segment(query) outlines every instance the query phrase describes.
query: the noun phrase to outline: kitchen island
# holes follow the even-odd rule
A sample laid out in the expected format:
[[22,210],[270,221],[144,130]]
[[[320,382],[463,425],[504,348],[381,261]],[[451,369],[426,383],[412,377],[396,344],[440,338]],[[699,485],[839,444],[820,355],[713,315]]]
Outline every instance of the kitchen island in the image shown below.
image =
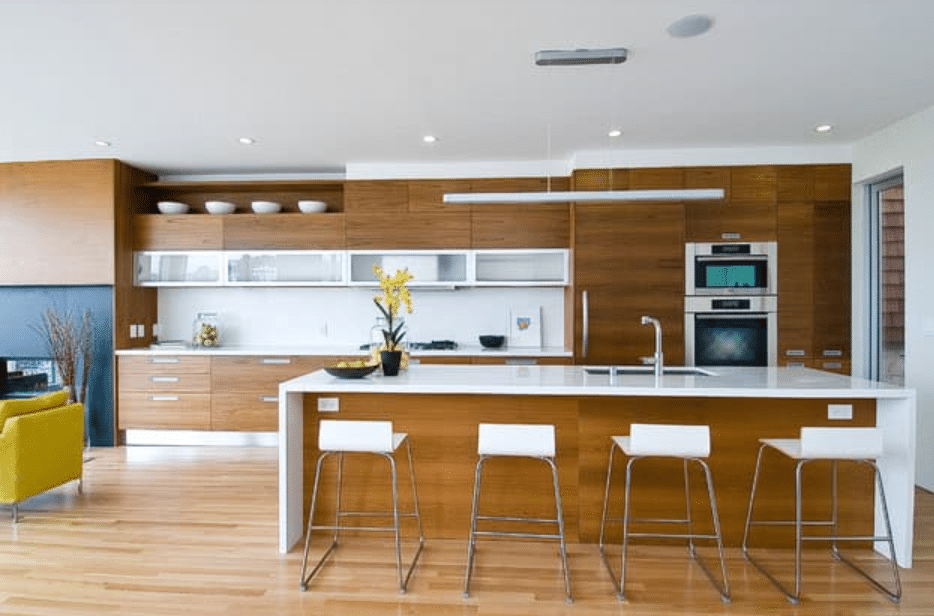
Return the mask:
[[[801,425],[880,426],[884,434],[886,453],[879,463],[887,493],[899,564],[911,566],[914,498],[915,391],[803,368],[714,368],[711,375],[685,374],[589,374],[582,366],[516,366],[414,365],[396,377],[371,376],[357,380],[342,380],[320,370],[279,384],[279,551],[285,554],[301,539],[315,456],[318,418],[393,420],[395,430],[410,433],[427,538],[466,538],[478,423],[550,423],[556,425],[559,470],[566,522],[571,540],[594,542],[598,532],[610,435],[627,434],[630,422],[710,424],[713,450],[710,458],[726,543],[739,544],[759,437],[797,437]],[[525,514],[547,513],[549,477],[531,460],[504,460],[503,472],[485,477],[484,507],[502,507],[503,496],[515,497]],[[862,469],[841,469],[841,527],[866,534],[882,517],[865,505],[875,497],[870,475]],[[645,480],[634,488],[648,491],[649,497],[639,499],[664,507],[684,507],[680,468],[646,460]],[[349,507],[380,504],[383,468],[366,461],[346,471],[345,497]],[[790,514],[786,506],[793,500],[790,473],[768,472],[760,489],[763,516]],[[815,467],[813,477],[806,475],[805,497],[815,510],[804,514],[826,515],[828,477]],[[787,535],[765,535],[766,543],[789,546]],[[834,414],[850,418],[828,418],[830,403]],[[781,461],[772,458],[772,466],[781,470]],[[764,486],[766,479],[777,484],[775,488]]]

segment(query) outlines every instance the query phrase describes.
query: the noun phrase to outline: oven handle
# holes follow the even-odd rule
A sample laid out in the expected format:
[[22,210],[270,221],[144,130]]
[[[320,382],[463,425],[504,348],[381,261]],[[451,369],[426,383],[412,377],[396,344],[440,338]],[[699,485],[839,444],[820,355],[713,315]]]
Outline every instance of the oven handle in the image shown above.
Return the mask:
[[768,255],[758,254],[738,254],[734,255],[697,255],[694,262],[717,261],[768,261]]
[[711,314],[707,313],[695,313],[695,317],[698,319],[715,320],[721,320],[741,318],[763,318],[776,313],[756,312],[744,312],[742,313],[715,313]]

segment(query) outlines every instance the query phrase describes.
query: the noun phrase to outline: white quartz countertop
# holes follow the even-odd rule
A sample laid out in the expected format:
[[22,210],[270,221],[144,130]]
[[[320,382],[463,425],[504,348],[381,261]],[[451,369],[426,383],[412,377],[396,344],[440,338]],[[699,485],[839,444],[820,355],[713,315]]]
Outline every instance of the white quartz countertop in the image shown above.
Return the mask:
[[[346,344],[342,345],[231,345],[212,348],[204,348],[165,346],[156,346],[133,349],[122,349],[114,351],[118,355],[256,355],[267,356],[271,355],[308,356],[368,356],[368,351],[359,349],[359,345]],[[460,356],[521,357],[572,357],[572,352],[559,347],[505,347],[497,349],[486,349],[479,345],[460,344],[456,350],[409,350],[411,357],[456,357]]]
[[587,374],[583,366],[413,365],[395,377],[384,377],[377,371],[362,379],[343,379],[334,377],[321,370],[286,381],[280,385],[280,392],[336,392],[359,393],[548,395],[734,397],[842,398],[904,398],[915,395],[913,390],[902,389],[882,383],[804,368],[709,368],[713,376],[666,374],[657,379],[653,374],[629,375]]

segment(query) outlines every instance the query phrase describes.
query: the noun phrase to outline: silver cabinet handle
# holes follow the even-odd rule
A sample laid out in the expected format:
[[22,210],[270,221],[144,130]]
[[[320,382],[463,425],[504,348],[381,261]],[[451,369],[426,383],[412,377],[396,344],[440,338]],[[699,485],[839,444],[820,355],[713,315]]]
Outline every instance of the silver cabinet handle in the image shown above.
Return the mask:
[[822,351],[822,357],[842,357],[843,355],[842,350],[836,349],[826,349]]
[[150,378],[151,382],[156,383],[176,383],[180,381],[180,377],[176,376],[151,376]]
[[537,365],[538,361],[533,358],[512,358],[504,360],[505,365]]
[[278,401],[278,396],[261,396],[259,397],[260,401],[268,403],[277,403]]
[[788,349],[785,351],[785,355],[791,357],[801,357],[805,356],[805,351],[801,349]]
[[175,402],[180,400],[179,396],[175,395],[153,395],[149,397],[153,401],[158,401]]
[[582,357],[586,358],[588,354],[589,340],[589,312],[588,293],[585,289],[581,294],[582,308]]
[[265,365],[287,365],[291,363],[291,359],[287,358],[262,358],[261,363]]
[[842,369],[842,362],[836,361],[827,361],[822,363],[825,369]]
[[158,364],[178,364],[180,360],[176,357],[151,357],[151,363]]

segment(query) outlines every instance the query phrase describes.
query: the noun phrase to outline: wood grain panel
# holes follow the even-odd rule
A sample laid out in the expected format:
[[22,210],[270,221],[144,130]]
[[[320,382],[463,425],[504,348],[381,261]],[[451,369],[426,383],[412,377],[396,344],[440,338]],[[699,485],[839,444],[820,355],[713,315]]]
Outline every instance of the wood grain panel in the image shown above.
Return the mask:
[[265,392],[257,392],[241,391],[233,393],[212,393],[211,400],[210,423],[210,429],[216,431],[276,431],[278,427],[278,395]]
[[470,248],[470,214],[467,210],[460,212],[444,212],[435,214],[421,213],[405,213],[382,216],[348,213],[346,217],[347,248],[355,249],[419,249]]
[[773,204],[777,202],[777,167],[772,165],[757,165],[753,166],[735,166],[731,168],[731,202],[736,203],[762,203]]
[[443,202],[443,194],[448,193],[461,193],[470,192],[470,180],[464,179],[446,179],[442,180],[408,180],[408,212],[424,212],[433,213],[441,211],[462,211],[470,206],[462,204],[449,204]]
[[814,165],[813,169],[814,177],[814,199],[818,201],[850,201],[852,188],[852,168],[850,164],[828,164],[824,165]]
[[819,370],[850,376],[852,374],[851,361],[846,358],[825,358],[812,360],[809,364],[809,367]]
[[815,273],[814,310],[815,337],[814,342],[814,357],[821,358],[825,350],[841,351],[844,358],[850,358],[851,272],[851,230],[849,201],[841,202],[816,202],[814,206],[814,269]]
[[814,248],[813,205],[809,203],[782,203],[777,208],[778,261],[778,356],[782,359],[804,361],[812,356],[814,329]]
[[734,203],[690,203],[685,206],[686,222],[686,237],[687,241],[710,242],[738,239],[744,241],[776,241],[776,205],[760,203]]
[[342,249],[346,247],[346,241],[343,214],[304,214],[300,213],[288,214],[243,214],[223,216],[223,248],[230,250],[262,249],[277,250],[317,250]]
[[[713,445],[710,460],[726,544],[740,545],[759,437],[796,437],[801,425],[830,426],[826,413],[827,400],[725,399],[707,398],[587,398],[506,396],[322,394],[339,396],[342,419],[392,419],[395,429],[410,435],[415,461],[420,502],[429,539],[467,537],[478,423],[546,423],[556,425],[559,474],[568,535],[573,539],[591,543],[597,540],[611,435],[626,435],[633,422],[710,424]],[[491,514],[517,513],[546,516],[553,505],[547,471],[534,461],[496,460],[484,476],[481,510]],[[636,466],[633,515],[659,517],[683,512],[683,477],[680,466],[667,461],[643,460]],[[389,496],[386,463],[374,457],[360,456],[345,461],[345,502],[349,508],[386,508]],[[864,505],[873,498],[871,476],[859,469],[840,467],[841,527],[851,532],[866,533],[871,529],[872,510]],[[764,518],[790,515],[792,465],[777,456],[769,458],[762,480],[756,513]],[[307,506],[313,481],[317,420],[326,417],[315,412],[317,395],[308,394],[305,400],[305,502]],[[806,516],[826,512],[829,503],[827,466],[816,465],[805,474]],[[855,407],[851,426],[876,424],[873,400],[846,400]],[[758,534],[762,545],[789,546],[788,532],[764,529]],[[699,482],[694,493],[699,524],[704,523],[705,499]],[[623,473],[618,473],[613,488],[613,515],[619,508]],[[333,468],[326,469],[323,495],[333,494]],[[319,510],[320,520],[329,519],[327,506]],[[403,502],[407,502],[408,488],[403,486]]]
[[720,188],[724,190],[724,201],[729,202],[731,198],[731,167],[688,167],[684,169],[684,188],[692,189],[701,188]]
[[135,250],[218,250],[223,248],[223,216],[187,214],[180,215],[144,214],[134,217],[134,239],[133,244]]
[[568,248],[570,244],[570,206],[566,204],[539,204],[495,205],[474,205],[470,207],[472,245],[475,248]]
[[[684,287],[684,206],[679,203],[633,203],[618,207],[576,204],[574,245],[575,311],[578,316],[575,326],[575,358],[578,363],[639,363],[639,357],[653,354],[654,334],[651,328],[640,326],[641,315],[651,315],[661,320],[664,328],[664,352],[671,363],[681,363],[684,353],[683,307]],[[582,327],[581,294],[585,290],[589,298],[589,347],[586,358],[582,353]]]
[[121,371],[120,382],[120,388],[125,391],[146,392],[167,392],[206,393],[210,392],[211,382],[210,375],[206,373],[198,374],[186,373],[180,370],[173,374],[144,374]]
[[[428,538],[465,538],[468,530],[475,463],[477,459],[477,424],[482,423],[543,423],[555,425],[558,449],[557,462],[568,537],[576,539],[577,517],[577,434],[576,401],[559,397],[419,396],[389,396],[358,394],[340,394],[340,419],[391,419],[395,431],[406,432],[411,440],[425,533]],[[551,473],[543,462],[525,459],[495,459],[484,468],[481,510],[490,515],[518,514],[546,517],[555,514]],[[389,496],[388,467],[382,459],[365,455],[346,457],[342,503],[348,508],[387,510]],[[305,411],[305,469],[313,469],[316,455],[318,412]],[[333,459],[322,484],[325,496],[333,494]],[[306,470],[305,479],[306,516],[314,475]],[[333,501],[328,497],[318,512],[321,520],[329,519]],[[316,396],[306,395],[305,409],[316,409]],[[400,485],[403,506],[408,505],[408,484]],[[517,477],[521,477],[522,492],[516,490]],[[408,472],[404,462],[400,465],[400,473]],[[441,412],[445,421],[436,421]]]
[[408,183],[404,181],[386,180],[361,180],[357,181],[347,181],[344,186],[344,205],[346,213],[377,215],[395,215],[404,213],[408,211]]
[[521,356],[511,356],[507,357],[501,356],[473,356],[470,363],[482,365],[571,365],[574,361],[569,357],[553,357],[531,356],[519,357]]
[[577,169],[572,173],[571,184],[574,190],[592,190],[596,191],[613,190],[624,190],[629,188],[629,169]]
[[0,163],[0,238],[0,260],[4,265],[0,274],[0,285],[113,285],[115,281],[115,205],[116,162],[111,160]]
[[629,170],[629,189],[638,190],[669,189],[679,189],[684,188],[685,177],[683,168],[679,167],[664,167],[662,168],[635,168]]
[[[118,396],[120,412],[118,427],[122,430],[129,429],[179,429],[206,430],[210,429],[210,405],[211,395],[207,393],[176,393],[172,394],[132,392],[121,389]],[[172,399],[158,399],[160,396]]]
[[779,202],[808,202],[814,199],[814,167],[810,165],[779,165],[777,169],[777,197]]

